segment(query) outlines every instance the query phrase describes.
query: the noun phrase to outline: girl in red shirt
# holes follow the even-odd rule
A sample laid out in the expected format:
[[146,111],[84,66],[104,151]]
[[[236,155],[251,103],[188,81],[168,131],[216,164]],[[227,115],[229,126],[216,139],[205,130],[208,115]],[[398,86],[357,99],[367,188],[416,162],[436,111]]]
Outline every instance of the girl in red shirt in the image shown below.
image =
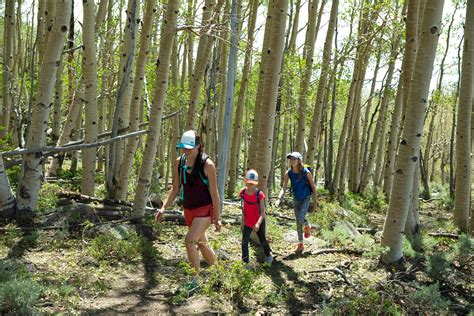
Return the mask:
[[[244,180],[245,182],[246,188],[241,190],[239,194],[242,200],[243,206],[244,223],[242,241],[242,259],[245,263],[249,263],[249,246],[250,236],[253,230],[256,233],[259,239],[265,253],[265,262],[271,264],[273,260],[270,247],[265,236],[265,219],[266,215],[265,210],[264,193],[256,188],[258,181],[258,173],[252,169],[247,172]],[[257,193],[259,194],[257,199]]]

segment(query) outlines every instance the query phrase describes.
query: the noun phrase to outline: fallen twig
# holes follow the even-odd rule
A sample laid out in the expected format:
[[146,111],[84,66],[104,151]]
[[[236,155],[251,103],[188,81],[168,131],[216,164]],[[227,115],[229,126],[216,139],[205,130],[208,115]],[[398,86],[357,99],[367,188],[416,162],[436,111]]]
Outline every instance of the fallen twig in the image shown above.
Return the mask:
[[316,273],[331,272],[339,275],[344,279],[345,283],[351,286],[355,286],[354,285],[346,276],[340,269],[336,268],[330,268],[328,269],[322,269],[310,271],[307,273]]
[[446,237],[456,239],[460,238],[458,234],[450,233],[440,232],[438,233],[428,233],[429,236],[438,237]]

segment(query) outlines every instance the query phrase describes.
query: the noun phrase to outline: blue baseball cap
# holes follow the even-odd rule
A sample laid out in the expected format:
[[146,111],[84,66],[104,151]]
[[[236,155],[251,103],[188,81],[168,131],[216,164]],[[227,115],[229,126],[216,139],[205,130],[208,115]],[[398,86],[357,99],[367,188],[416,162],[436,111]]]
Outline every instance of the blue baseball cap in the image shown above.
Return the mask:
[[191,130],[184,132],[181,138],[181,139],[180,143],[176,145],[176,148],[182,148],[191,149],[195,147],[199,144],[196,144],[196,135],[195,131]]

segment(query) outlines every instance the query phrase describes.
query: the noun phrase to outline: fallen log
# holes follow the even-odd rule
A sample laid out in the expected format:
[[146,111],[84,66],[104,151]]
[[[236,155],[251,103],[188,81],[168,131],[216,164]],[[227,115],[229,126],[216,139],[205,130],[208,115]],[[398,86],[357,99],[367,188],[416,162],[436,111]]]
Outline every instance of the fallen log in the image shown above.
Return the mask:
[[460,238],[459,237],[459,235],[454,233],[438,232],[436,233],[428,233],[429,236],[438,237],[446,237],[456,239]]

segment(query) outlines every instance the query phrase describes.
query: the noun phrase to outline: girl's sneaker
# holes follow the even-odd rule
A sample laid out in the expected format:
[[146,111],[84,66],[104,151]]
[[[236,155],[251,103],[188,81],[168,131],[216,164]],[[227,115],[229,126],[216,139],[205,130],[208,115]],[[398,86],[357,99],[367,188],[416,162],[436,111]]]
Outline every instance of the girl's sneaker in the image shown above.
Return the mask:
[[298,243],[298,244],[294,252],[296,254],[302,254],[304,249],[303,243]]
[[304,227],[304,238],[309,238],[311,235],[311,226],[309,223],[305,226]]
[[273,262],[273,256],[270,254],[269,256],[265,257],[265,263],[270,264]]

